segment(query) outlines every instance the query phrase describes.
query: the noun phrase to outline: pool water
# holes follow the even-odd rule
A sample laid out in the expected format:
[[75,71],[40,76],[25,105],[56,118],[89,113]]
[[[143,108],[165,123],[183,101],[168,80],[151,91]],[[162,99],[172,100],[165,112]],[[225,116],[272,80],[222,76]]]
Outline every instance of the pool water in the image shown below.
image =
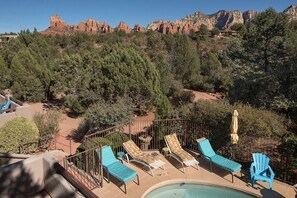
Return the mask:
[[255,198],[255,196],[236,190],[230,188],[214,186],[201,184],[181,183],[177,183],[179,184],[173,184],[164,186],[156,189],[152,191],[145,196],[145,198]]

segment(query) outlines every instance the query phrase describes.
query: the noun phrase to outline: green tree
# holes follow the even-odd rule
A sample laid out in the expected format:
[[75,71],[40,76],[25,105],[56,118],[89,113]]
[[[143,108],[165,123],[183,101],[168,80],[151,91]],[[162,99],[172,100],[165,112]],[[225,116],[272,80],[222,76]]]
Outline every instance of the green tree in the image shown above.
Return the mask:
[[42,69],[35,60],[30,53],[28,49],[21,49],[14,57],[11,64],[11,70],[14,72],[11,72],[11,76],[14,80],[13,82],[12,89],[14,96],[22,100],[29,101],[39,101],[44,99],[45,94],[44,88],[40,79],[43,77],[43,73]]
[[203,82],[200,86],[200,90],[201,89],[211,92],[226,92],[231,82],[230,73],[230,69],[225,67],[226,68],[223,67],[216,54],[211,52],[208,52],[202,57],[201,62],[201,74],[203,77]]
[[6,66],[4,60],[0,54],[0,72],[1,70],[0,75],[0,90],[2,90],[8,88],[10,81],[9,70]]
[[[297,163],[297,136],[293,134],[288,137],[284,138],[284,139],[282,143],[278,148],[280,153],[282,154],[282,158],[284,167],[284,171],[287,173],[285,175],[290,177],[290,176],[295,174],[294,171],[295,169],[296,171]],[[284,178],[285,180],[288,178]]]
[[216,36],[220,34],[220,30],[218,28],[214,27],[211,31],[211,35],[212,37]]
[[174,37],[176,42],[174,47],[173,58],[173,67],[176,79],[181,81],[184,85],[189,87],[193,81],[196,81],[198,77],[199,79],[200,67],[200,62],[196,49],[191,43],[187,35],[180,35],[176,34]]
[[209,31],[208,30],[207,26],[203,24],[201,24],[201,25],[198,32],[198,37],[199,39],[204,41],[207,40]]
[[169,62],[168,58],[166,58],[168,53],[166,50],[166,46],[165,43],[162,38],[162,35],[157,33],[152,33],[148,35],[147,40],[147,47],[146,51],[149,56],[151,61],[155,64],[157,69],[158,69],[160,76],[160,81],[161,89],[164,94],[168,95],[171,87],[173,86],[174,80],[174,75],[172,71],[172,67]]
[[[231,101],[244,101],[259,107],[263,106],[270,109],[281,110],[281,106],[286,109],[290,105],[290,101],[285,100],[287,93],[287,89],[284,85],[284,75],[293,75],[287,73],[290,69],[295,70],[288,63],[295,55],[291,56],[290,51],[287,45],[291,36],[292,28],[286,15],[277,13],[276,11],[270,8],[256,16],[254,20],[247,26],[247,32],[243,36],[242,42],[237,46],[237,50],[233,51],[230,56],[237,62],[234,73],[235,74],[234,85],[230,92]],[[293,78],[288,78],[290,82]]]
[[240,23],[237,23],[233,24],[230,28],[231,30],[239,32],[242,34],[246,33],[246,26],[244,24]]

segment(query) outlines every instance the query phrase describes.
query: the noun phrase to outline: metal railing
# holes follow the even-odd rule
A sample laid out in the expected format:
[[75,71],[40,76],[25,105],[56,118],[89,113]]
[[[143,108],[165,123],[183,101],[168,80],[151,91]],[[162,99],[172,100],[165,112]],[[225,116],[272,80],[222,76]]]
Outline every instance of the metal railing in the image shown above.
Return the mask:
[[[109,142],[116,154],[119,151],[123,151],[122,143],[127,140],[131,139],[143,150],[157,150],[161,151],[163,147],[166,147],[164,136],[169,134],[176,133],[182,146],[188,149],[199,152],[197,144],[195,140],[201,137],[205,137],[214,141],[223,141],[219,139],[214,140],[212,130],[192,121],[176,119],[169,119],[165,120],[143,121],[138,122],[128,123],[86,135],[84,139],[84,144],[93,146],[97,143],[101,143],[103,145]],[[275,178],[288,184],[297,183],[297,174],[293,172],[289,172],[285,171],[285,165],[281,158],[282,158],[276,147],[260,144],[256,145],[252,145],[248,144],[240,147],[228,144],[223,145],[223,147],[215,151],[224,156],[239,162],[243,165],[244,170],[249,171],[249,166],[252,161],[252,153],[259,152],[267,154],[272,158],[270,164],[276,174]],[[151,141],[148,143],[140,140],[147,137],[151,136]],[[213,145],[215,148],[217,145]]]
[[58,163],[55,163],[54,165],[56,172],[60,174],[72,185],[85,197],[92,198],[97,198],[99,197],[90,190],[90,189],[75,178],[74,178],[72,174],[70,173],[63,167]]
[[74,155],[68,156],[59,162],[73,177],[81,183],[85,185],[88,189],[94,189],[98,187],[102,187],[103,185],[103,169],[101,161],[102,157],[101,145],[97,146],[97,147],[78,153]]
[[[120,139],[123,139],[123,136],[118,134],[124,134],[127,139],[132,139],[138,146],[144,150],[160,150],[167,145],[165,145],[164,136],[172,133],[176,133],[182,145],[186,147],[191,148],[195,147],[194,141],[198,137],[210,137],[210,130],[194,122],[186,120],[174,119],[168,119],[164,120],[144,121],[124,124],[114,127],[93,133],[85,136],[84,141],[86,145],[88,145],[98,141],[104,142],[104,138],[113,142],[120,142]],[[151,137],[150,143],[140,140],[149,137],[147,136]],[[117,146],[115,151],[123,151],[123,146]],[[119,139],[117,140],[115,134],[111,140],[110,138],[116,132]],[[121,141],[120,145],[123,143]]]
[[71,154],[72,150],[72,142],[71,138],[59,134],[55,134],[54,137],[53,141],[54,149],[56,150],[58,149],[70,154]]

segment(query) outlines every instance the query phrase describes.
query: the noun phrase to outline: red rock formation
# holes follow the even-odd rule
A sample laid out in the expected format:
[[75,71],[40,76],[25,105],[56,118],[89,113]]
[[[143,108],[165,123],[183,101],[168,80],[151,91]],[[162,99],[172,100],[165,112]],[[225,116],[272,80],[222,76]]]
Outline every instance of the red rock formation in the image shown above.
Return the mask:
[[90,34],[101,33],[108,33],[113,32],[113,30],[105,21],[103,24],[97,21],[91,19],[87,19],[86,22],[81,22],[77,25],[68,25],[57,15],[53,16],[51,16],[50,21],[50,27],[44,31],[40,32],[43,34],[49,35],[60,34],[67,34],[78,31],[85,32]]
[[103,33],[109,33],[113,32],[113,29],[106,23],[108,22],[104,22],[102,26],[100,28],[100,32]]
[[64,30],[68,28],[68,25],[57,15],[53,16],[51,16],[50,19],[50,28],[53,29],[60,30]]
[[118,26],[117,27],[118,30],[121,30],[127,33],[131,32],[131,28],[123,22],[120,22]]
[[176,33],[176,32],[188,34],[191,30],[198,31],[202,24],[206,25],[209,30],[210,30],[216,27],[222,30],[228,30],[233,24],[238,23],[244,23],[251,20],[255,16],[256,12],[254,11],[249,11],[242,13],[239,11],[230,11],[230,12],[221,10],[214,14],[210,15],[206,15],[201,12],[197,12],[191,15],[187,15],[184,19],[168,22],[161,20],[156,21],[148,25],[147,29],[152,29],[152,30],[160,32],[164,34],[172,33]]
[[[201,12],[197,12],[182,19],[181,20],[171,21],[158,20],[147,25],[147,29],[160,32],[164,34],[184,33],[187,34],[192,30],[195,32],[199,31],[199,29],[202,24],[206,25],[209,30],[211,30],[215,27],[221,30],[230,31],[230,27],[236,23],[246,23],[251,21],[255,16],[258,12],[250,10],[245,12],[235,11],[226,11],[222,10],[210,15],[207,15]],[[50,17],[50,27],[41,33],[46,34],[68,34],[73,32],[80,31],[85,32],[90,34],[97,33],[107,33],[115,31],[105,22],[103,24],[94,20],[88,18],[86,22],[81,22],[77,25],[68,25],[57,15]],[[131,31],[130,27],[121,21],[117,28],[124,31],[128,33],[132,31],[135,32],[143,32],[144,28],[140,27],[137,23]],[[282,12],[288,15],[291,20],[297,20],[297,5],[292,5]]]
[[133,29],[131,30],[134,32],[144,32],[144,28],[142,28],[139,24],[135,24]]

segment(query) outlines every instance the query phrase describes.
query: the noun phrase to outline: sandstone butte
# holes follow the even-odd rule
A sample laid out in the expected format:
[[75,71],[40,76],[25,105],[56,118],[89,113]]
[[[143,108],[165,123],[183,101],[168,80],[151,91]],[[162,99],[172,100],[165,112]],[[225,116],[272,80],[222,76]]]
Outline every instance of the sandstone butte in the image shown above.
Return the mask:
[[[101,23],[101,22],[93,20],[94,19],[87,19],[86,22],[80,22],[79,24],[75,25],[69,25],[61,19],[58,15],[55,15],[50,17],[50,26],[45,30],[40,33],[47,35],[64,34],[70,34],[74,32],[80,31],[81,32],[85,32],[89,34],[104,33],[109,33],[114,32],[114,28],[113,28],[106,22]],[[120,22],[118,26],[116,28],[123,31],[127,33],[132,32],[142,32],[145,30],[138,24],[136,24],[132,30],[127,24],[123,23],[125,22]]]
[[[184,18],[179,20],[173,21],[158,20],[154,22],[148,24],[146,29],[137,24],[136,24],[132,30],[129,25],[125,24],[124,22],[120,22],[118,26],[115,27],[116,29],[121,30],[127,33],[132,32],[143,32],[148,29],[159,32],[164,34],[183,33],[188,34],[192,30],[195,32],[199,31],[201,24],[205,24],[210,31],[215,27],[221,30],[229,31],[231,26],[237,23],[240,24],[244,24],[252,20],[258,12],[252,10],[241,12],[237,10],[230,11],[221,10],[213,14],[207,15],[201,12],[197,12],[191,15],[188,15]],[[106,22],[102,23],[91,19],[87,19],[86,22],[81,22],[76,25],[69,25],[65,22],[57,15],[50,17],[50,27],[40,33],[48,35],[57,34],[70,34],[78,31],[85,32],[90,34],[103,33],[109,33],[114,32],[115,29],[110,26]],[[291,5],[286,9],[282,12],[288,15],[290,19],[297,20],[297,5]]]

